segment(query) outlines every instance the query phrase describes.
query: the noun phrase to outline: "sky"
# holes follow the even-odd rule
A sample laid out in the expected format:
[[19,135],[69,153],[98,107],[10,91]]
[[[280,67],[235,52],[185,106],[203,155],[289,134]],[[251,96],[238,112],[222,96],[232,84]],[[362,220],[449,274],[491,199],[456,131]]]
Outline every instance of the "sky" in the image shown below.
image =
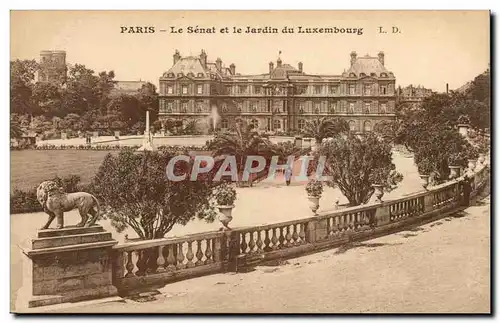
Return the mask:
[[[236,64],[236,73],[247,74],[267,73],[269,61],[276,61],[280,50],[282,61],[296,67],[302,61],[305,73],[339,75],[350,66],[350,53],[355,50],[359,56],[376,56],[379,51],[385,52],[385,67],[395,74],[397,85],[422,85],[437,91],[445,91],[447,82],[450,89],[456,89],[486,70],[490,61],[490,23],[488,11],[11,11],[11,59],[39,59],[40,50],[66,50],[67,62],[83,64],[97,72],[105,70],[115,70],[116,80],[138,80],[149,81],[158,86],[158,78],[171,67],[175,50],[179,50],[182,56],[198,55],[203,48],[211,62],[220,57],[225,65]],[[363,28],[363,34],[297,34],[298,27],[325,28]],[[244,34],[247,25],[255,28],[276,27],[280,32],[276,34]],[[215,28],[216,34],[186,33],[189,27]],[[155,27],[155,33],[128,33],[129,27]],[[284,26],[294,28],[295,33],[281,33]],[[183,28],[183,33],[170,33],[172,27]],[[242,34],[232,33],[234,27],[242,29]],[[231,33],[220,33],[221,29],[226,27]],[[397,27],[398,32],[392,34],[392,27]],[[121,33],[122,27],[127,27],[127,32]],[[380,33],[380,26],[388,33]]]

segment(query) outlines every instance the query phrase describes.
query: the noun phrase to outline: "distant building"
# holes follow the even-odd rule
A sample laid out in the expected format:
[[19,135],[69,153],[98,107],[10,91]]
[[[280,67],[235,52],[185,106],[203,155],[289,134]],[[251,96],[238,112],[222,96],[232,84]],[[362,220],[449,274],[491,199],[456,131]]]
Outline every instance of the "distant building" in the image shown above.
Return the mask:
[[66,83],[67,73],[68,69],[66,63],[66,52],[58,50],[46,50],[40,52],[40,69],[38,72],[38,82],[58,82],[62,84]]
[[214,123],[213,110],[217,109],[216,127],[225,129],[233,126],[239,118],[261,130],[274,131],[298,130],[303,128],[307,120],[325,116],[342,118],[346,120],[353,131],[371,131],[377,122],[393,118],[396,98],[395,77],[385,66],[385,56],[382,51],[375,57],[370,56],[358,57],[354,51],[350,55],[350,67],[340,75],[316,75],[305,73],[303,63],[298,63],[297,68],[282,62],[281,58],[269,63],[267,74],[239,75],[234,64],[225,67],[221,59],[217,58],[215,62],[208,61],[206,52],[202,50],[200,55],[183,57],[176,51],[173,56],[173,66],[159,78],[160,87],[159,118],[162,122],[197,120],[205,123],[209,128]]
[[139,92],[143,85],[145,85],[147,82],[140,80],[138,81],[114,81],[114,87],[111,91],[110,95],[113,96],[117,96],[123,94],[129,95],[133,95]]
[[431,96],[434,92],[433,90],[425,88],[420,85],[416,86],[411,85],[402,88],[398,86],[397,95],[397,99],[399,103],[419,104],[427,97]]

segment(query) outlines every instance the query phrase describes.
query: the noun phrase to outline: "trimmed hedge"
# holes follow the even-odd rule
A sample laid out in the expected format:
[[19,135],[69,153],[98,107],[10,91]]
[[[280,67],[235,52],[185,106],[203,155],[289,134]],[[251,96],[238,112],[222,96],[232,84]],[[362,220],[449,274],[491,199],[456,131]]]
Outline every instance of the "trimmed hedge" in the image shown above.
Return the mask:
[[[37,199],[36,193],[37,187],[34,187],[28,191],[24,191],[16,189],[11,193],[10,198],[10,213],[12,214],[23,213],[40,212],[44,211]],[[81,185],[80,182],[81,178],[77,175],[71,175],[61,178],[57,177],[50,179],[56,182],[62,187],[64,191],[69,193],[79,191],[87,191],[91,188],[86,185]]]

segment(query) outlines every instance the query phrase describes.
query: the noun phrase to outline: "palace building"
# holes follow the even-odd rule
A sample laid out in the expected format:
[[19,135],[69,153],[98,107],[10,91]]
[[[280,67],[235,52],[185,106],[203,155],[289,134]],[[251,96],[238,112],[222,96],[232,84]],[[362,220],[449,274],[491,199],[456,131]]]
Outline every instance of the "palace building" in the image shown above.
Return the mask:
[[354,51],[350,55],[350,67],[339,75],[316,75],[306,73],[302,62],[295,67],[285,63],[279,58],[275,62],[269,62],[267,73],[251,75],[241,75],[237,73],[235,64],[224,66],[220,57],[214,62],[208,61],[206,52],[202,50],[199,56],[182,57],[177,50],[173,56],[173,66],[159,78],[160,107],[159,118],[164,123],[180,120],[186,122],[192,118],[209,127],[214,124],[219,128],[226,129],[234,126],[237,120],[241,119],[263,131],[282,132],[290,130],[300,130],[308,120],[320,117],[344,118],[349,124],[351,130],[358,132],[371,131],[377,122],[393,118],[396,98],[395,77],[385,66],[385,56],[382,51],[375,57],[367,55],[359,57]]

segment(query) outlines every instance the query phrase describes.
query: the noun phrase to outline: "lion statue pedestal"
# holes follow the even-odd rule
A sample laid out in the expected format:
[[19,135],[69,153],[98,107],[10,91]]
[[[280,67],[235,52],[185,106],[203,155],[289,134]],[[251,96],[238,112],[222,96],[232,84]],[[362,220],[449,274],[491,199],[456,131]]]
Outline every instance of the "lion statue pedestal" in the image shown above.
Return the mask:
[[117,295],[117,290],[112,284],[112,263],[111,259],[112,247],[118,242],[112,238],[111,233],[107,232],[99,224],[88,227],[67,227],[60,229],[39,230],[36,238],[32,240],[29,247],[23,250],[23,254],[27,256],[23,261],[25,271],[23,277],[24,285],[17,297],[20,306],[16,306],[18,312],[21,308],[34,307],[86,300],[113,296]]

